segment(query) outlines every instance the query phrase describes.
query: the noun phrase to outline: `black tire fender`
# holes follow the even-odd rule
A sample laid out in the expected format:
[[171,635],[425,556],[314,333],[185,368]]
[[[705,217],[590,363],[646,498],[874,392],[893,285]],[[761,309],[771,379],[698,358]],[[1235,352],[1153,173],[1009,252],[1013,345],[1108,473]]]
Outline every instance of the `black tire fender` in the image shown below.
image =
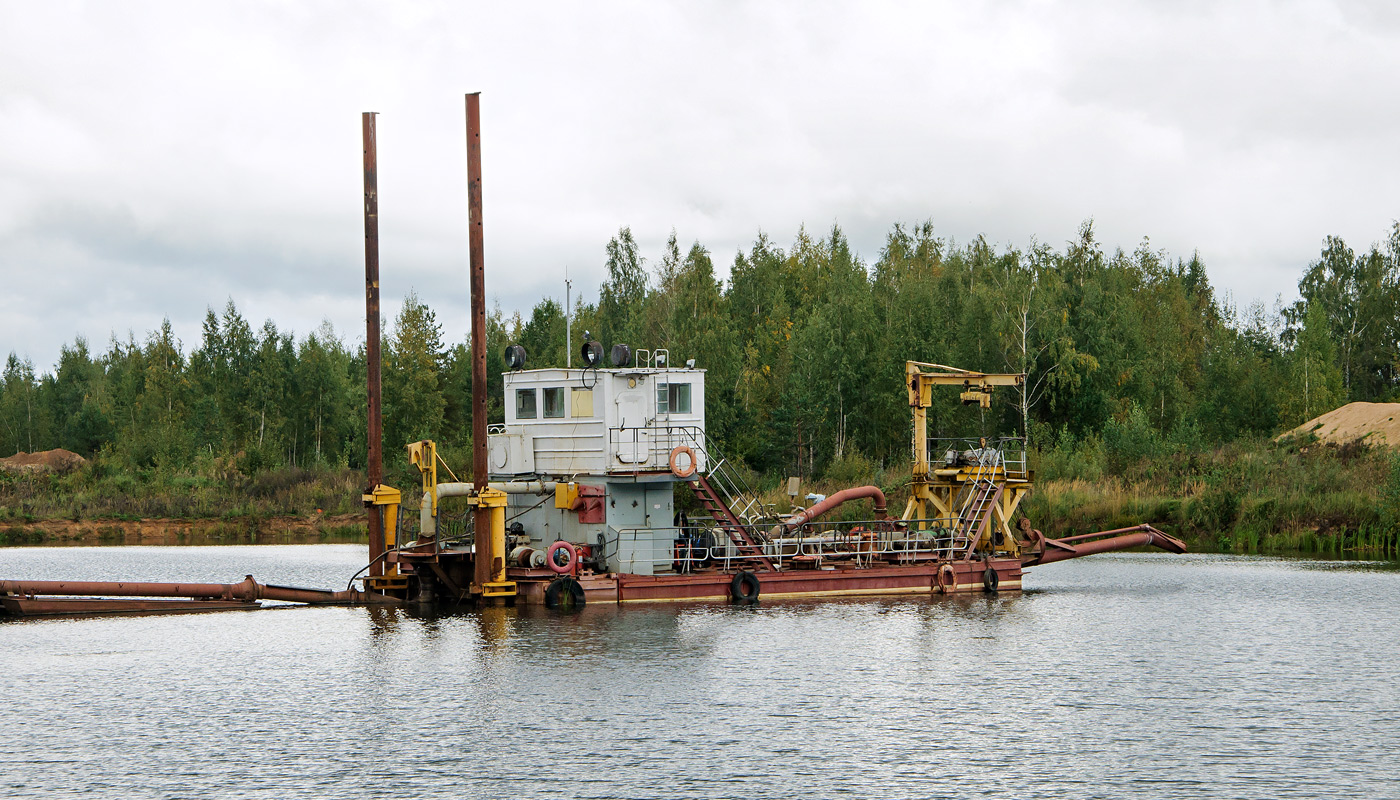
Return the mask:
[[547,587],[545,593],[545,604],[548,609],[570,609],[582,608],[586,603],[586,598],[584,590],[580,583],[574,578],[566,576],[554,579]]
[[744,570],[735,574],[731,582],[730,595],[733,601],[743,603],[753,603],[758,600],[761,588],[758,577],[754,573]]

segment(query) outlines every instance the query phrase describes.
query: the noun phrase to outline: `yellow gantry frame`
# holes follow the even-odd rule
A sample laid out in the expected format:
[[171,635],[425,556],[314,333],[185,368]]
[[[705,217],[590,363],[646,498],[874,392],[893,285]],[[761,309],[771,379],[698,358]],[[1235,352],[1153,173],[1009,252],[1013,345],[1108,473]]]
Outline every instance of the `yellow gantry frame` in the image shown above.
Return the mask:
[[[505,556],[505,514],[508,498],[506,492],[487,487],[479,488],[466,498],[469,505],[485,507],[490,510],[490,527],[491,551],[494,555],[491,572],[492,580],[480,588],[481,597],[512,597],[517,594],[516,583],[506,579]],[[438,502],[437,464],[439,459],[434,441],[424,440],[407,445],[410,462],[419,469],[424,492],[432,504],[432,513],[436,518]]]
[[[967,468],[932,469],[928,455],[927,410],[932,404],[932,389],[936,386],[957,386],[962,388],[959,398],[964,405],[976,404],[989,409],[994,388],[998,386],[1023,386],[1025,381],[1025,373],[1003,374],[975,372],[937,364],[909,361],[906,365],[906,386],[909,404],[913,411],[913,469],[910,498],[902,519],[926,520],[933,517],[954,517],[958,513],[953,507],[954,499],[976,470]],[[1015,553],[1016,546],[1010,523],[1016,509],[1031,489],[1031,480],[1008,480],[1003,467],[999,465],[990,472],[984,469],[980,476],[1005,485],[1001,497],[993,509],[994,521],[1001,530],[1002,549]],[[920,529],[925,528],[927,523],[920,521]],[[988,537],[994,533],[989,527]]]

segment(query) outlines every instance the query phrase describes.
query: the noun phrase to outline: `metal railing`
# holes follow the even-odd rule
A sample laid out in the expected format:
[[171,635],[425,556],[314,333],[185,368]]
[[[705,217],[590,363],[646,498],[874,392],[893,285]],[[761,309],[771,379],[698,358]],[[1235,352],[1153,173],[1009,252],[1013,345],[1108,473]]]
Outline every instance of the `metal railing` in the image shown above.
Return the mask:
[[[652,425],[641,427],[613,427],[608,429],[610,461],[610,471],[669,471],[669,460],[672,450],[679,446],[688,446],[697,454],[697,469],[703,469],[705,431],[697,426]],[[636,460],[626,461],[621,459],[621,452],[630,452]],[[617,458],[622,464],[611,463],[612,458]]]
[[[778,536],[768,536],[769,530],[759,530],[760,526],[746,526],[765,554],[779,569],[792,568],[805,560],[808,566],[841,562],[859,567],[929,561],[972,559],[974,554],[958,529],[958,520],[952,516],[919,520],[873,520],[807,524]],[[718,527],[696,525],[666,529],[632,528],[616,530],[616,545],[609,544],[609,557],[620,556],[621,549],[630,553],[630,558],[620,560],[619,567],[625,572],[647,562],[654,572],[688,573],[708,568],[731,570],[746,567],[755,557],[741,553]]]
[[1026,439],[1022,437],[1002,437],[991,439],[965,438],[932,438],[928,440],[928,460],[932,469],[955,468],[1000,468],[1009,479],[1029,479]]
[[707,468],[705,472],[710,484],[721,492],[723,500],[738,519],[749,526],[777,519],[777,510],[770,505],[761,504],[760,494],[750,486],[739,469],[719,452],[713,441],[702,431]]
[[704,474],[721,495],[721,499],[742,522],[755,523],[777,518],[776,508],[760,503],[760,495],[751,487],[738,467],[720,452],[714,442],[701,427],[690,425],[656,425],[639,428],[609,428],[609,453],[618,453],[619,445],[630,446],[633,456],[645,456],[619,467],[613,466],[612,471],[668,471],[671,452],[678,446],[688,446],[695,455],[697,471]]

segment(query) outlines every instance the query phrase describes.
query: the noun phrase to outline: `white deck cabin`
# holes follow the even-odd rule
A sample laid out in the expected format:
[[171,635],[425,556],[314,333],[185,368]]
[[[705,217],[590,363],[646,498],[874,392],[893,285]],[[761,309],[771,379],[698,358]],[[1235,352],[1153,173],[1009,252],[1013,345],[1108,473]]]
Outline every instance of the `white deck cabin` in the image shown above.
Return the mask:
[[705,470],[704,369],[680,368],[627,367],[610,369],[533,369],[504,373],[505,401],[505,425],[493,427],[489,440],[490,468],[492,478],[601,476],[669,472],[672,449],[683,444],[694,450],[697,470]]

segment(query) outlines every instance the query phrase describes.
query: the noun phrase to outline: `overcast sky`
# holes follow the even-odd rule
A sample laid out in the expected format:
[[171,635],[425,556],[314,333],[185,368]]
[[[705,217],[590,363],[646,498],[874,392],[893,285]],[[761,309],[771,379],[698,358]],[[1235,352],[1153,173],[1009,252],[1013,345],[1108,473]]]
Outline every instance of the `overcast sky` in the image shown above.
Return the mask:
[[112,334],[142,337],[168,316],[188,351],[198,345],[203,314],[232,300],[256,327],[267,317],[302,336],[328,318],[350,344],[364,338],[360,111],[378,111],[382,284],[389,319],[412,288],[437,311],[450,343],[467,337],[466,212],[463,93],[481,91],[487,292],[505,311],[528,310],[543,294],[562,298],[565,267],[588,299],[596,299],[607,240],[626,224],[655,261],[670,230],[710,248],[722,274],[761,229],[786,248],[802,225],[822,233],[838,222],[867,263],[875,261],[891,223],[932,220],[938,233],[962,242],[981,234],[1000,246],[1025,246],[1034,238],[1061,248],[1090,217],[1105,245],[1132,250],[1144,236],[1175,258],[1200,250],[1216,288],[1244,302],[1296,295],[1296,280],[1330,233],[1359,249],[1383,238],[1400,209],[1400,3],[1134,2],[705,3],[69,2],[0,2],[0,356],[14,350],[48,372],[62,345],[81,335],[101,351]]

